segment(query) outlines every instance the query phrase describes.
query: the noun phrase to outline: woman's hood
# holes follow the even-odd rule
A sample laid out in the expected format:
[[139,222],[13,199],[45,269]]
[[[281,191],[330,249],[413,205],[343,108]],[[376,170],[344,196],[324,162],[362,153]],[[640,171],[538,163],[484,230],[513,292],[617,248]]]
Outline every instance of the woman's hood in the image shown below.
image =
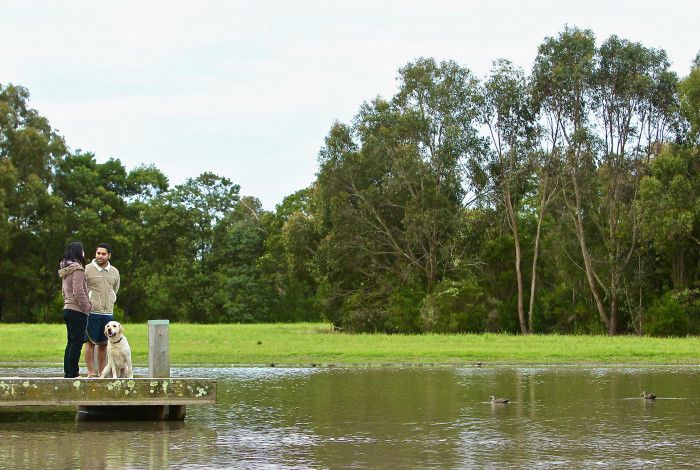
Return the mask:
[[83,270],[84,268],[80,263],[72,261],[62,261],[60,265],[58,272],[59,277],[64,278],[77,270]]

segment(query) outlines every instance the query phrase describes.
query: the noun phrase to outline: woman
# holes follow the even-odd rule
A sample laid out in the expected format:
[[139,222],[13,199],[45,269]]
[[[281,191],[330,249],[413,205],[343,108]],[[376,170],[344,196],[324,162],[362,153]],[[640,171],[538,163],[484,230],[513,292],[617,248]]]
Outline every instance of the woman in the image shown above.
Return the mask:
[[67,344],[64,355],[64,377],[70,378],[79,377],[79,361],[85,334],[88,316],[92,306],[89,301],[84,267],[85,263],[83,245],[79,242],[71,242],[67,247],[58,272],[62,280],[62,290],[64,298],[64,307],[63,314],[67,329]]

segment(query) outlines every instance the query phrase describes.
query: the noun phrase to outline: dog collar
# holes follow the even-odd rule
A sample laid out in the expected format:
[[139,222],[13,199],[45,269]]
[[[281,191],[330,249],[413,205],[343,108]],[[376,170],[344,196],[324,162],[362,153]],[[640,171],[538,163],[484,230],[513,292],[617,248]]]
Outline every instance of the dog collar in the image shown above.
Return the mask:
[[121,341],[124,337],[123,335],[119,340],[114,342],[110,341],[113,345],[114,344],[121,342]]

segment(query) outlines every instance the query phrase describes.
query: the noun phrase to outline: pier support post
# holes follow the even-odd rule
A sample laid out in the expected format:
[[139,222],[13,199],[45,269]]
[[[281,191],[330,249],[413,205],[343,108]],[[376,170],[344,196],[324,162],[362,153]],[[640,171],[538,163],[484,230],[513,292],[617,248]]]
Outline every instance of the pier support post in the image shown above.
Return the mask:
[[170,377],[169,344],[169,320],[148,320],[148,357],[149,377],[160,378],[165,378]]
[[[149,377],[156,378],[166,378],[170,377],[169,343],[169,320],[148,320],[148,352]],[[167,405],[163,407],[161,419],[166,418],[172,420],[181,420],[185,419],[186,409],[185,405]]]

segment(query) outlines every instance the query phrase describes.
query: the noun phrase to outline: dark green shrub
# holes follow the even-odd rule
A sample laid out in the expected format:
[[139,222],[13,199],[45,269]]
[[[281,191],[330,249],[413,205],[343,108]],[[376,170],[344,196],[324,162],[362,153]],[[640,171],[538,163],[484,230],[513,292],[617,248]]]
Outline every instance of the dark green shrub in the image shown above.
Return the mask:
[[605,329],[594,306],[587,304],[582,296],[573,297],[571,287],[563,283],[549,290],[543,290],[538,297],[533,320],[533,331],[537,333],[584,334],[605,334]]
[[384,332],[387,320],[387,312],[381,306],[375,297],[368,293],[358,291],[346,297],[342,307],[342,321],[341,326],[348,331],[355,332]]
[[386,307],[387,319],[385,329],[386,332],[394,333],[417,333],[421,331],[420,320],[420,307],[424,294],[422,291],[408,287],[404,287],[389,294]]
[[678,303],[680,304],[688,319],[688,328],[689,326],[688,334],[696,335],[700,334],[700,289],[687,289],[674,293],[673,296]]
[[645,334],[652,336],[684,336],[690,333],[690,323],[687,312],[675,296],[673,292],[668,292],[660,298],[656,299],[646,313]]
[[501,301],[491,300],[490,305],[489,312],[486,324],[485,331],[496,333],[507,333],[516,334],[520,332],[517,308],[517,297],[513,296],[506,301]]
[[346,297],[341,308],[341,312],[339,316],[340,326],[348,331],[359,332],[408,333],[415,333],[420,331],[420,307],[423,295],[422,291],[405,286],[399,289],[390,292],[365,290],[358,291]]
[[481,332],[485,330],[488,311],[483,291],[473,279],[465,279],[463,280],[446,280],[439,283],[435,288],[432,293],[425,297],[421,310],[421,325],[423,331],[442,332]]

